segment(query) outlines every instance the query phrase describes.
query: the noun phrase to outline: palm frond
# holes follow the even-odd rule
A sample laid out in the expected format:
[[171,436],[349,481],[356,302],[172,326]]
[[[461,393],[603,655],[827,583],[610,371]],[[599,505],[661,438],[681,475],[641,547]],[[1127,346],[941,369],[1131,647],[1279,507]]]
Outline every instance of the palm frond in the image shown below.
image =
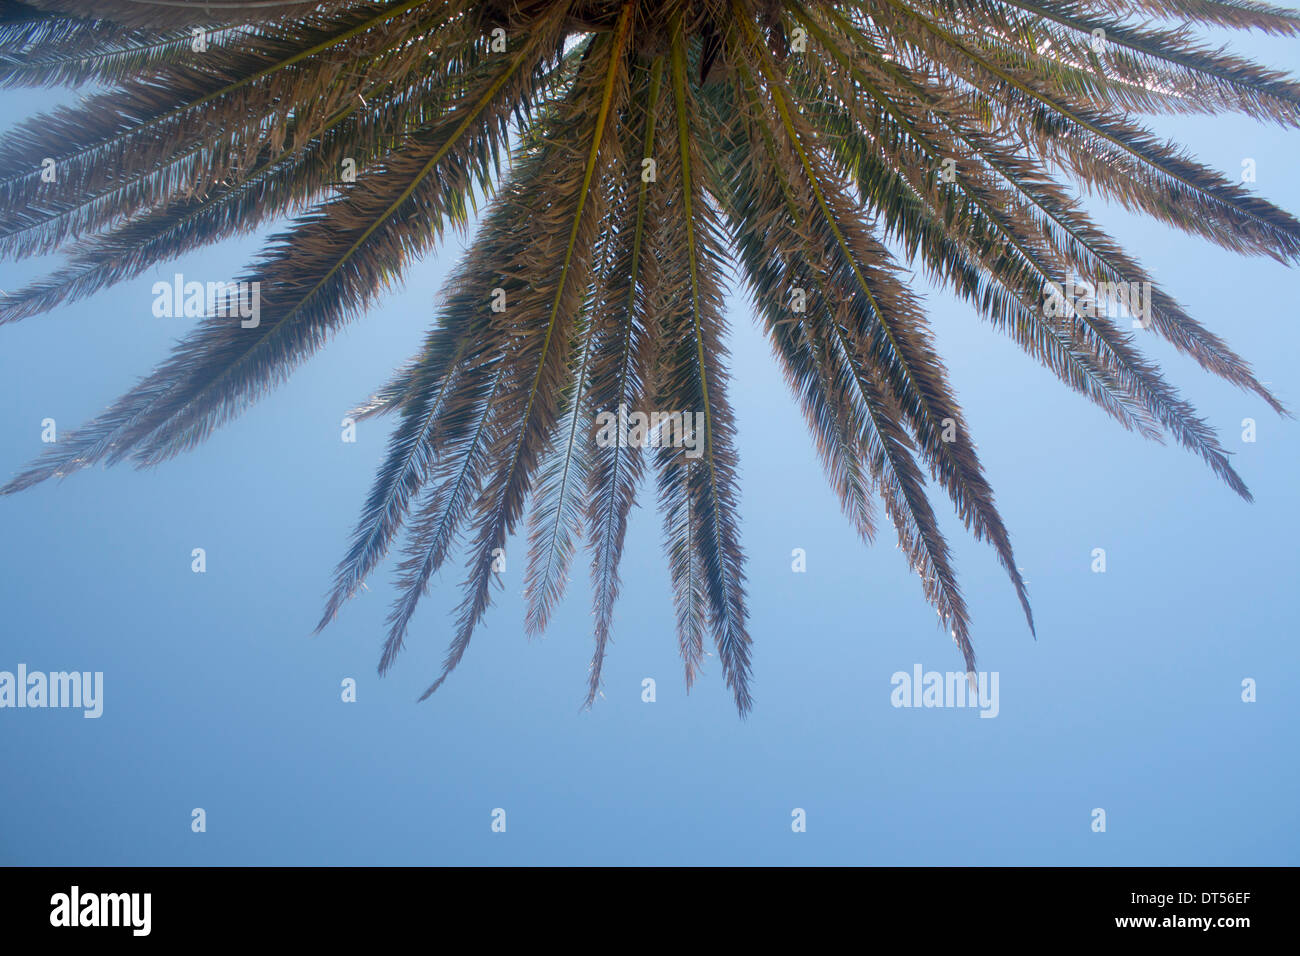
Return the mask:
[[725,394],[724,347],[725,322],[721,313],[721,265],[724,255],[704,189],[709,175],[698,144],[705,140],[701,112],[687,85],[686,44],[680,21],[671,28],[670,73],[677,138],[675,153],[678,221],[668,225],[677,232],[674,243],[677,261],[678,283],[685,283],[685,294],[672,297],[677,307],[663,321],[667,345],[661,355],[656,391],[660,407],[685,414],[702,413],[704,428],[702,455],[692,462],[683,448],[661,449],[658,457],[661,472],[676,484],[684,485],[688,506],[684,519],[690,526],[690,544],[696,551],[716,647],[725,680],[742,715],[750,710],[750,644],[743,588],[743,558],[736,519],[734,424]]
[[[647,392],[656,319],[650,307],[649,291],[658,287],[658,254],[654,242],[665,214],[662,201],[652,196],[650,181],[634,166],[635,187],[628,187],[628,177],[615,177],[616,186],[611,205],[616,246],[596,292],[591,321],[595,335],[590,401],[593,409],[617,416],[620,409],[641,409]],[[591,706],[600,691],[602,669],[611,634],[614,607],[620,587],[618,571],[629,516],[644,465],[640,449],[616,440],[611,445],[592,449],[587,488],[595,647],[591,665],[586,705]],[[629,142],[622,154],[653,160],[660,117],[664,58],[660,56],[640,72],[625,128]]]
[[494,564],[520,516],[541,459],[559,421],[561,395],[569,386],[571,345],[591,280],[596,239],[603,211],[601,183],[611,157],[607,135],[614,94],[627,88],[621,80],[625,46],[631,23],[632,4],[624,5],[614,32],[593,45],[575,83],[574,97],[562,117],[581,142],[589,142],[584,165],[562,165],[546,193],[533,201],[536,216],[530,223],[537,255],[560,266],[553,278],[527,289],[519,301],[498,314],[497,327],[514,338],[505,357],[505,387],[492,412],[508,425],[493,436],[491,456],[495,465],[475,505],[477,528],[471,543],[465,597],[459,607],[456,633],[441,673],[420,699],[433,695],[460,660],[490,601],[490,589],[496,579]]

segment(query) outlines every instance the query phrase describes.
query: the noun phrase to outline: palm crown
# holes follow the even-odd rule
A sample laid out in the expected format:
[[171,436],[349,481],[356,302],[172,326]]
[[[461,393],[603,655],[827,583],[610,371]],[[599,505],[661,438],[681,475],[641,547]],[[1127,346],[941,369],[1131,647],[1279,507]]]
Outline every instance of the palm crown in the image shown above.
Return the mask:
[[[407,529],[398,589],[379,669],[390,667],[430,578],[460,546],[469,566],[453,642],[433,692],[461,658],[498,582],[493,560],[528,510],[527,629],[543,629],[585,536],[594,584],[595,649],[587,702],[598,694],[628,516],[647,467],[657,483],[687,685],[701,665],[708,631],[739,710],[751,707],[743,558],[735,513],[737,469],[721,294],[735,260],[849,521],[866,540],[875,535],[877,498],[925,592],[973,670],[968,614],[926,488],[926,471],[976,537],[989,540],[1033,623],[1011,544],[902,262],[914,262],[1125,427],[1185,444],[1242,496],[1250,496],[1213,432],[1140,352],[1112,310],[1059,294],[1065,282],[1145,291],[1141,323],[1212,372],[1283,409],[1225,343],[1195,320],[1087,215],[1058,177],[1238,252],[1300,259],[1300,222],[1138,126],[1127,114],[1235,111],[1293,126],[1300,122],[1300,87],[1285,75],[1200,44],[1187,30],[1151,26],[1152,18],[1289,35],[1300,32],[1300,15],[1250,0],[751,0],[551,2],[536,0],[190,4],[101,0],[90,19],[65,0],[0,1],[0,85],[96,84],[88,100],[21,124],[0,141],[0,255],[68,254],[58,272],[0,299],[0,323],[36,315],[208,244],[290,217],[242,278],[261,292],[255,325],[216,309],[145,380],[10,481],[7,493],[97,462],[153,465],[192,447],[284,378],[453,226],[470,223],[480,197],[489,197],[472,245],[446,289],[422,350],[353,414],[395,414],[396,428],[320,621],[324,627]],[[601,412],[652,408],[700,416],[695,455],[680,443],[593,440]]]

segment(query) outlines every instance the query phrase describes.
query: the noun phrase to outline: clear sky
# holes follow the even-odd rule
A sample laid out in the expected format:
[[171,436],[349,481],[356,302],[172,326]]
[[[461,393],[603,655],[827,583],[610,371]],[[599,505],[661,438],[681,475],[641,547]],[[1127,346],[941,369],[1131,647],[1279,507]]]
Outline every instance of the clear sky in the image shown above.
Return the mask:
[[[1300,421],[1284,420],[1149,337],[1142,341],[1222,434],[1257,502],[1243,503],[1187,451],[1143,442],[1063,386],[957,300],[931,291],[930,316],[1028,581],[1039,628],[1033,641],[992,550],[969,539],[940,500],[974,623],[980,669],[999,673],[999,712],[891,707],[893,673],[962,667],[886,528],[870,549],[853,536],[825,482],[810,436],[741,294],[732,297],[732,391],[739,431],[756,702],[751,718],[738,720],[714,658],[689,696],[684,692],[653,487],[646,487],[629,531],[604,700],[581,712],[592,640],[586,555],[544,639],[523,635],[522,542],[509,547],[505,586],[457,671],[429,702],[415,700],[440,669],[463,566],[446,569],[417,613],[406,650],[386,679],[374,674],[392,588],[391,561],[321,637],[309,636],[386,442],[389,422],[362,423],[355,445],[340,441],[340,418],[416,349],[461,243],[453,239],[411,272],[404,288],[347,329],[290,381],[194,452],[154,470],[96,469],[0,501],[0,669],[103,671],[103,717],[92,721],[71,710],[0,710],[0,862],[34,864],[1294,864],[1300,861],[1300,778],[1295,757],[1300,661],[1295,639]],[[0,330],[0,478],[39,454],[42,418],[67,431],[96,414],[157,363],[193,320],[153,316],[151,284],[178,271],[205,278],[233,278],[260,244],[252,237],[163,266],[88,300]],[[1285,403],[1300,409],[1296,269],[1245,258],[1110,208],[1104,220],[1162,284],[1249,360]],[[1259,193],[1300,213],[1299,134],[1239,118],[1174,118],[1151,123],[1233,178],[1255,158]],[[52,93],[23,91],[0,95],[0,128],[54,101]],[[1249,41],[1238,47],[1297,72],[1296,41]],[[0,263],[0,288],[14,289],[50,263]],[[191,573],[192,548],[206,550],[207,573]],[[357,702],[343,703],[340,682],[355,677]],[[206,810],[206,833],[191,832],[192,809]],[[807,551],[807,572],[791,571],[793,548]],[[1106,549],[1107,572],[1092,572],[1093,548]],[[1256,442],[1241,441],[1243,418],[1257,420]],[[1106,809],[1106,833],[1092,832],[1093,808]],[[645,677],[657,680],[657,701],[641,701]],[[506,810],[506,833],[491,831],[493,809]],[[1241,701],[1245,678],[1257,681],[1257,702]],[[791,831],[794,808],[806,811],[806,832]]]

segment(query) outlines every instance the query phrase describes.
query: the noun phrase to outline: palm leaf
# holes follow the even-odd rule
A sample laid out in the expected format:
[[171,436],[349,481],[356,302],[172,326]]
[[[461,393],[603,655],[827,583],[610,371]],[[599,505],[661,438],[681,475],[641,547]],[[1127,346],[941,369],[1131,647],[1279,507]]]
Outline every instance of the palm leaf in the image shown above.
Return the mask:
[[[539,633],[552,617],[585,536],[593,585],[593,651],[585,704],[600,696],[629,516],[652,462],[687,688],[704,667],[708,638],[740,714],[752,707],[751,662],[724,293],[735,272],[747,290],[847,519],[865,542],[875,539],[878,503],[968,670],[976,666],[971,617],[929,490],[940,489],[969,533],[991,544],[1033,629],[1028,594],[976,445],[905,269],[916,267],[1123,427],[1188,447],[1243,498],[1250,494],[1220,440],[1113,314],[1084,308],[1044,309],[1053,289],[1071,279],[1148,288],[1146,327],[1204,369],[1286,412],[1255,371],[1082,208],[1083,190],[1239,253],[1300,262],[1300,221],[1141,126],[1134,114],[1233,113],[1300,127],[1300,82],[1207,41],[1206,28],[1300,35],[1299,14],[1255,0],[579,0],[331,0],[325,3],[167,3],[0,0],[0,88],[92,88],[86,100],[22,122],[0,139],[0,258],[64,254],[62,267],[0,298],[0,325],[40,315],[231,237],[276,226],[261,254],[237,279],[258,291],[258,322],[242,324],[216,304],[151,374],[0,487],[5,495],[97,463],[151,466],[191,448],[254,403],[390,287],[451,228],[478,222],[476,236],[445,288],[422,348],[352,412],[357,419],[394,414],[392,436],[330,589],[317,630],[338,616],[396,546],[397,589],[379,654],[381,674],[393,666],[434,577],[457,557],[467,568],[448,652],[426,698],[461,661],[502,577],[498,560],[527,517],[526,632]],[[648,409],[701,428],[646,448],[597,441],[599,416]]]

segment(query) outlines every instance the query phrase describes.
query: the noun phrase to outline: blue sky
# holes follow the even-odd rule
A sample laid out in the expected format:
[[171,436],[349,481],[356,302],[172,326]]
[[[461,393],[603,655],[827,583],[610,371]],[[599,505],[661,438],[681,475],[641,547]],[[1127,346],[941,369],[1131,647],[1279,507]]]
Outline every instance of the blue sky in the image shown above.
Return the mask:
[[[462,242],[452,239],[278,390],[194,452],[152,471],[92,470],[0,501],[4,598],[0,669],[103,671],[104,716],[92,721],[71,710],[0,710],[0,862],[32,864],[1296,864],[1300,786],[1293,744],[1300,708],[1293,600],[1298,575],[1300,428],[1148,337],[1144,344],[1222,434],[1257,501],[1243,503],[1188,452],[1129,435],[945,293],[928,293],[929,314],[1027,577],[1039,627],[1033,641],[995,556],[943,512],[972,616],[981,669],[999,672],[1000,713],[891,707],[891,674],[962,666],[886,529],[869,549],[852,534],[827,486],[803,421],[740,294],[732,298],[732,394],[738,426],[757,707],[739,721],[712,658],[690,695],[685,694],[653,488],[646,488],[630,529],[603,700],[581,712],[592,639],[585,557],[544,639],[523,636],[521,544],[510,545],[505,586],[456,673],[430,701],[415,703],[445,654],[462,568],[445,570],[417,614],[407,648],[387,678],[375,676],[392,565],[318,638],[309,635],[388,436],[386,420],[361,424],[355,445],[340,441],[340,418],[416,349]],[[192,320],[153,317],[151,284],[174,273],[233,278],[259,246],[253,237],[171,263],[59,312],[0,329],[0,475],[39,454],[42,418],[66,431],[97,413],[159,361]],[[1300,408],[1296,272],[1266,260],[1245,259],[1109,207],[1104,221],[1165,287],[1251,361],[1285,403]],[[1261,195],[1300,212],[1295,156],[1300,134],[1233,117],[1163,119],[1151,124],[1232,177],[1253,157]],[[0,128],[54,100],[48,93],[0,95]],[[1237,46],[1294,71],[1294,41],[1249,41]],[[0,288],[14,289],[49,263],[0,263]],[[340,681],[357,679],[358,701],[341,702]],[[791,572],[791,549],[807,551],[807,573]],[[194,547],[206,549],[207,573],[190,572]],[[1258,682],[1258,702],[1240,700],[1244,678]],[[1242,419],[1257,420],[1257,442],[1241,441]],[[1107,832],[1091,831],[1093,808],[1107,810]],[[207,832],[191,832],[192,809],[206,810]],[[1107,550],[1107,573],[1090,570],[1096,547]],[[807,832],[791,832],[793,809],[806,810]],[[641,702],[645,677],[657,680],[657,701]],[[493,809],[506,810],[506,833],[491,832]]]

